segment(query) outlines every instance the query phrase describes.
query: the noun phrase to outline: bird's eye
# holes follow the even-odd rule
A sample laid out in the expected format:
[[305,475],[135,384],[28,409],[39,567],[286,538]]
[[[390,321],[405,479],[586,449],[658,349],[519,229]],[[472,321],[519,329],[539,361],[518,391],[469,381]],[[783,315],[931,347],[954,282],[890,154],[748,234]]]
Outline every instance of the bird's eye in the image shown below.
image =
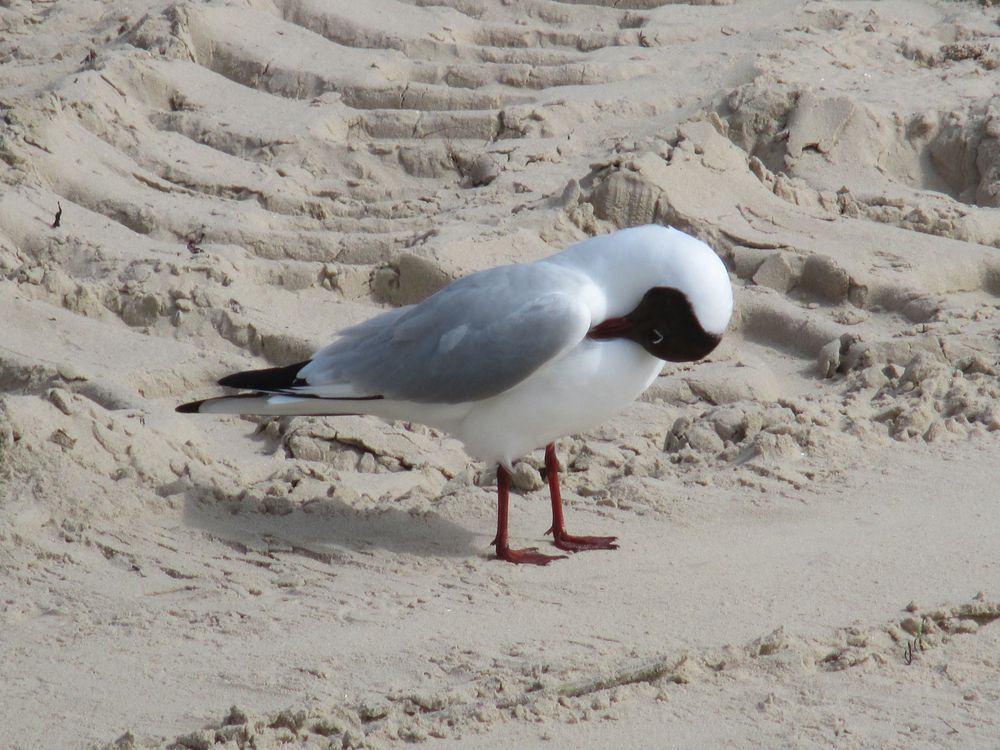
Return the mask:
[[652,344],[657,345],[662,342],[664,338],[663,334],[658,331],[657,329],[653,329],[652,334],[653,332],[653,337]]

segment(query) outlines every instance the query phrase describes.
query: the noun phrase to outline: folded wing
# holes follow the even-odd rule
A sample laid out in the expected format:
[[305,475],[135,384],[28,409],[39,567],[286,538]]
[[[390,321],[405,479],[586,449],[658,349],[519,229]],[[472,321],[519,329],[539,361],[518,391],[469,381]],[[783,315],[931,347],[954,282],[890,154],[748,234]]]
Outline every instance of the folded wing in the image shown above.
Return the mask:
[[578,285],[564,273],[540,263],[492,269],[465,277],[417,305],[390,311],[342,332],[335,342],[321,350],[295,374],[296,386],[282,392],[317,398],[382,398],[427,403],[455,403],[484,399],[509,389],[583,340],[591,324],[590,311],[580,298]]

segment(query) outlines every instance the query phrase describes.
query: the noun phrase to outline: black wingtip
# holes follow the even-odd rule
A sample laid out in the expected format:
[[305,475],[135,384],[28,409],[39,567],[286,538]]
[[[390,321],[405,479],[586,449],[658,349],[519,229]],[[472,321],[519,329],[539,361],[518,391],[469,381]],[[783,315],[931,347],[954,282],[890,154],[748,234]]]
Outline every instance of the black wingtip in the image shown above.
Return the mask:
[[311,360],[307,360],[287,366],[239,372],[224,377],[217,381],[219,385],[232,388],[261,391],[283,390],[301,385],[303,381],[297,377],[300,370],[306,366]]
[[176,412],[181,413],[199,413],[201,405],[205,403],[204,399],[179,405],[175,409]]

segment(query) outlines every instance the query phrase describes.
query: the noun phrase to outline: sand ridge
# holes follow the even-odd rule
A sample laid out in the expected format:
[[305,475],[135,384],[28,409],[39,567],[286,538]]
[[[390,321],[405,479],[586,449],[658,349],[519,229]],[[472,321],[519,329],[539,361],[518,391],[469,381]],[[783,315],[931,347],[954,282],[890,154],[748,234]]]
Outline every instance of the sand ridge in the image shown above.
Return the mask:
[[[930,0],[586,4],[274,0],[12,3],[0,7],[0,507],[0,647],[3,746],[265,747],[295,741],[305,747],[463,746],[642,744],[911,747],[986,746],[998,734],[994,619],[1000,590],[995,510],[1000,403],[1000,130],[998,9],[989,2]],[[580,555],[538,572],[489,561],[496,477],[467,458],[457,442],[418,425],[364,419],[198,419],[171,411],[180,400],[214,394],[213,380],[231,370],[300,361],[339,329],[389,306],[413,303],[470,270],[540,257],[583,237],[645,222],[671,223],[710,242],[730,267],[737,307],[731,332],[706,363],[668,367],[639,403],[595,431],[559,441],[570,530],[619,535],[621,551]],[[516,464],[511,534],[536,543],[547,524],[540,453]]]

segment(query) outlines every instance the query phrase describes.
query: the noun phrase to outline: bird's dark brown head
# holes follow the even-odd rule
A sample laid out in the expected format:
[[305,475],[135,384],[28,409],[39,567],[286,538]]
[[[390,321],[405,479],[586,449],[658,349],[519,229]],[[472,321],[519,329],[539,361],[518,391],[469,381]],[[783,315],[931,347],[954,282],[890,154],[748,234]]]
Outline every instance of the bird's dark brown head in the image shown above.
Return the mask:
[[701,359],[713,351],[721,341],[721,335],[706,332],[699,321],[688,298],[679,290],[669,287],[654,287],[646,293],[637,307],[625,316],[605,321],[591,330],[588,335],[593,339],[626,338],[637,343],[653,356],[671,362],[687,362]]

